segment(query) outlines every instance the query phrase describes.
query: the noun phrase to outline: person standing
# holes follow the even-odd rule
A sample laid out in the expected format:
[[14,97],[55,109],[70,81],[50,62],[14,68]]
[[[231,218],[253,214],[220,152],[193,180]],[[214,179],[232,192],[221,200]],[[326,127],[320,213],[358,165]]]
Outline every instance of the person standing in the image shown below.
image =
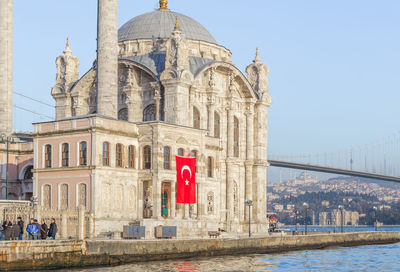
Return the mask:
[[48,228],[47,224],[46,224],[44,219],[41,220],[41,225],[40,236],[42,240],[43,240],[47,239],[48,235]]
[[38,238],[39,230],[37,226],[34,221],[34,219],[30,219],[30,224],[28,224],[26,231],[28,232],[29,236],[29,240],[37,240]]
[[41,224],[39,224],[37,219],[34,219],[34,223],[37,227],[38,231],[38,239],[41,239]]
[[21,231],[19,235],[18,236],[18,240],[22,240],[24,227],[24,222],[21,217],[18,217],[17,219],[17,223],[19,226]]
[[18,225],[16,221],[13,222],[12,231],[12,240],[18,240],[19,236],[21,232],[21,229],[19,223]]
[[9,218],[7,217],[5,221],[3,222],[3,226],[2,224],[5,240],[11,240],[13,235],[12,224]]
[[53,219],[52,217],[51,222],[49,229],[48,236],[50,240],[56,239],[55,238],[58,230],[57,225],[54,218]]

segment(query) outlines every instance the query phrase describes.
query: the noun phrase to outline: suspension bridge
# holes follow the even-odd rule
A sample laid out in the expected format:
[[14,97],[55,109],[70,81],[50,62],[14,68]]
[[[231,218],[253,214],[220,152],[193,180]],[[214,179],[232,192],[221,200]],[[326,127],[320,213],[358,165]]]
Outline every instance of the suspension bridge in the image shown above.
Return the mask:
[[269,154],[268,159],[270,165],[278,167],[303,170],[327,173],[360,177],[400,183],[400,165],[398,164],[400,157],[400,133],[398,133],[367,144],[327,153],[294,155],[288,156]]

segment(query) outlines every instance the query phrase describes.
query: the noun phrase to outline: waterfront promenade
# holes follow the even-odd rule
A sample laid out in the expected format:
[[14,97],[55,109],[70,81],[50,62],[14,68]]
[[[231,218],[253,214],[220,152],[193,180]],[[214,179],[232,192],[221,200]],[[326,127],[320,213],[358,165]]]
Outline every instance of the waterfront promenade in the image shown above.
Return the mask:
[[349,233],[326,234],[310,233],[310,235],[285,235],[248,238],[191,239],[151,240],[96,240],[74,241],[69,240],[43,241],[9,241],[1,243],[0,256],[0,270],[29,270],[51,268],[117,265],[126,263],[197,257],[205,257],[227,255],[261,253],[277,253],[286,251],[312,249],[320,249],[332,246],[352,246],[400,242],[400,232],[347,232]]

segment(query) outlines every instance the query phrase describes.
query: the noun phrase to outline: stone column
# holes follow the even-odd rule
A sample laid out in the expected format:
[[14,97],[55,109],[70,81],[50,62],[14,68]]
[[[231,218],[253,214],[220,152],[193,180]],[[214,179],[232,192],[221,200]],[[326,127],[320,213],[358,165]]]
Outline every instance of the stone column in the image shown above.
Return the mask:
[[233,175],[232,171],[233,159],[233,122],[233,111],[230,109],[228,109],[227,116],[227,150],[226,171],[226,202],[227,216],[227,220],[228,232],[230,223],[233,219],[234,215],[233,214]]
[[160,120],[160,104],[161,96],[159,91],[157,90],[155,90],[155,94],[154,98],[156,102],[155,117],[155,119],[156,121]]
[[[246,152],[245,175],[245,198],[251,200],[253,200],[252,187],[252,181],[253,175],[252,171],[253,159],[253,124],[254,115],[252,111],[250,110],[249,110],[246,115],[247,119],[246,120]],[[248,220],[249,216],[249,211],[245,206],[245,220]]]
[[0,133],[11,134],[12,132],[12,121],[13,75],[13,0],[0,0]]
[[67,215],[66,211],[62,211],[61,218],[61,230],[60,235],[61,239],[67,239],[68,235],[68,222]]
[[211,136],[215,136],[214,133],[214,116],[215,108],[213,104],[211,104],[209,105],[208,118],[208,135]]
[[86,235],[85,234],[85,206],[81,205],[78,208],[78,240],[84,240]]
[[202,217],[203,210],[202,207],[204,207],[204,204],[201,193],[202,182],[197,182],[196,186],[197,186],[196,190],[197,196],[197,200],[196,198],[197,204],[197,219],[201,219]]
[[97,112],[102,115],[111,117],[117,119],[118,117],[118,0],[98,0],[98,27],[97,50],[97,87],[98,99]]

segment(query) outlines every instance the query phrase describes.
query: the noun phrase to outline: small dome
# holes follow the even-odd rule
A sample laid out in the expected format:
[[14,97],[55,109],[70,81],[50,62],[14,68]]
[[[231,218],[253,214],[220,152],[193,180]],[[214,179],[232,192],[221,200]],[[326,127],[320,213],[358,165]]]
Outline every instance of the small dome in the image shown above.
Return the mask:
[[182,14],[164,10],[157,10],[136,17],[130,20],[122,26],[119,30],[118,36],[119,42],[130,40],[160,38],[170,38],[176,22],[176,17],[178,17],[178,22],[181,30],[187,39],[203,41],[215,44],[217,44],[216,40],[213,37],[201,24],[189,17]]

